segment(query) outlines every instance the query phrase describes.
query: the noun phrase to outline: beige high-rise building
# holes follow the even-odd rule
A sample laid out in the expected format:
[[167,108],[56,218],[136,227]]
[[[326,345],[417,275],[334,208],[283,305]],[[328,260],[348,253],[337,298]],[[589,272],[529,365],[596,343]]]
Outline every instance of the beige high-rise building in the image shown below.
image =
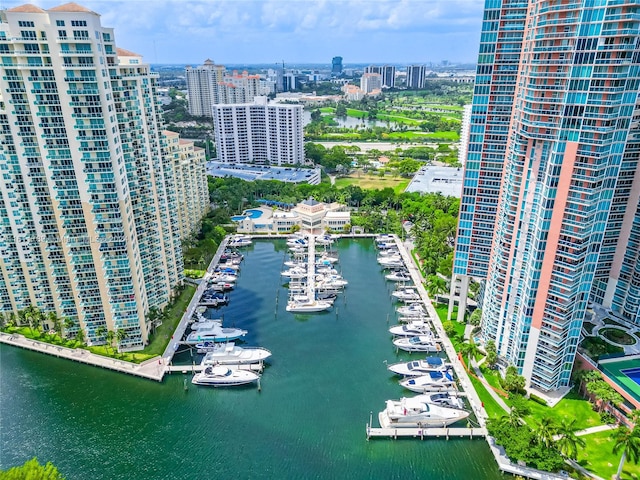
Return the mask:
[[174,184],[176,197],[177,219],[180,231],[180,238],[185,239],[190,235],[198,232],[201,225],[201,220],[208,210],[210,205],[207,180],[205,150],[195,146],[193,141],[181,139],[178,133],[170,131],[162,131],[166,140],[165,153],[173,162]]
[[120,343],[123,348],[139,349],[147,342],[151,326],[147,319],[149,309],[166,307],[184,275],[177,216],[173,163],[162,155],[161,119],[156,98],[156,77],[138,54],[116,48],[113,29],[101,26],[99,14],[72,2],[46,10],[28,4],[0,12],[1,75],[0,80],[0,168],[4,177],[0,190],[0,312],[15,312],[31,305],[71,320],[74,326],[66,331],[72,334],[81,331],[90,345],[105,341],[98,329],[124,330],[128,337]]

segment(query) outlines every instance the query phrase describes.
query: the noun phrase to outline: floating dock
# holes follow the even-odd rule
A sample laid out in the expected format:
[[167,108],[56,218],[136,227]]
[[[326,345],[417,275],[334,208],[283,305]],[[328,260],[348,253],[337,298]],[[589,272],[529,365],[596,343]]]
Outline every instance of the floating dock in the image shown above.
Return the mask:
[[486,428],[482,427],[470,428],[383,428],[370,427],[367,423],[366,430],[367,440],[371,438],[378,438],[383,437],[395,439],[404,437],[417,438],[422,440],[425,438],[444,438],[448,440],[450,437],[459,438],[483,438],[487,436]]
[[[170,365],[166,367],[166,371],[171,372],[175,372],[194,373],[203,371],[207,366],[213,366],[211,365],[204,365],[199,364],[195,365]],[[225,365],[221,364],[220,366],[228,367],[233,370],[247,370],[252,371],[261,372],[264,368],[263,364],[254,363],[256,364],[241,364]]]

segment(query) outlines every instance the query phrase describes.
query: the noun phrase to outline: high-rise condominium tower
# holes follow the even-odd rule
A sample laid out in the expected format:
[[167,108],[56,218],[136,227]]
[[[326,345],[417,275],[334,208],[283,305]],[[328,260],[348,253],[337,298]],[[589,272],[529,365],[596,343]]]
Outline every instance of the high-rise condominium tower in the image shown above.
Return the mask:
[[630,1],[550,0],[486,0],[470,127],[470,132],[453,273],[486,280],[483,303],[482,340],[495,340],[500,356],[518,367],[530,386],[546,392],[568,386],[582,324],[590,298],[613,308],[630,320],[638,322],[638,231],[639,159],[640,24],[638,3]]
[[381,66],[375,66],[371,66],[365,67],[364,72],[365,74],[370,73],[376,73],[381,75],[382,79],[382,88],[395,88],[395,79],[396,67],[387,65]]
[[45,10],[28,4],[0,12],[0,56],[2,63],[0,82],[0,169],[3,173],[0,200],[0,312],[15,312],[31,305],[71,320],[74,326],[66,331],[81,331],[90,343],[103,341],[97,329],[125,330],[128,335],[121,345],[130,348],[141,348],[150,334],[146,316],[152,307],[161,308],[168,303],[176,286],[182,282],[182,260],[174,195],[172,161],[163,156],[154,78],[140,56],[116,48],[113,30],[102,26],[98,14],[76,4],[71,3]]
[[406,86],[407,89],[420,89],[424,88],[426,79],[426,66],[422,65],[412,65],[407,67],[407,71]]

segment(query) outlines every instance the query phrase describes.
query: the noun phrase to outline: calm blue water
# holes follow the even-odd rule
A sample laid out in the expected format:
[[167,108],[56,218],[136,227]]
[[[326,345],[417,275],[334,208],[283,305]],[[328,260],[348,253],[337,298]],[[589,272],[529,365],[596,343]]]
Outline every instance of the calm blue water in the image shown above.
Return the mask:
[[[370,240],[343,240],[339,243],[341,272],[350,283],[343,298],[339,298],[331,312],[298,317],[285,312],[286,294],[280,274],[286,250],[285,242],[257,242],[247,250],[237,289],[231,292],[231,304],[219,310],[228,325],[249,329],[247,345],[260,345],[273,351],[272,361],[262,377],[262,392],[255,388],[219,389],[192,386],[185,393],[182,374],[172,374],[161,384],[0,345],[0,469],[21,463],[33,456],[56,463],[68,479],[192,479],[226,477],[246,479],[502,479],[484,440],[365,440],[365,426],[371,411],[375,420],[385,401],[406,394],[382,362],[408,358],[407,354],[397,356],[387,330],[395,315],[389,297],[390,283],[386,283],[375,261],[376,252]],[[178,360],[190,364],[191,356],[184,352]]]

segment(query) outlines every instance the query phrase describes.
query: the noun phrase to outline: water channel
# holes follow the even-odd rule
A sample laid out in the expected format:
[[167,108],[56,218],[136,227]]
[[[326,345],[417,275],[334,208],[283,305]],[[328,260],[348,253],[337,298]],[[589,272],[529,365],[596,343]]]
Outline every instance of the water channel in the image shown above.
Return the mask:
[[[0,344],[0,469],[19,464],[32,457],[55,463],[68,479],[196,479],[200,478],[285,479],[502,479],[484,439],[467,440],[365,439],[365,424],[383,408],[385,400],[406,395],[382,362],[411,357],[396,353],[387,330],[396,317],[388,295],[393,286],[386,282],[375,260],[376,251],[371,240],[340,240],[339,244],[339,267],[350,284],[329,313],[295,316],[285,311],[287,294],[280,273],[286,250],[285,241],[258,241],[246,250],[237,289],[230,293],[231,303],[218,311],[228,324],[250,330],[246,344],[263,346],[273,352],[272,362],[263,375],[260,393],[255,387],[224,389],[190,386],[186,392],[183,387],[183,373],[173,373],[161,384],[10,347]],[[189,364],[188,352],[177,359]]]

